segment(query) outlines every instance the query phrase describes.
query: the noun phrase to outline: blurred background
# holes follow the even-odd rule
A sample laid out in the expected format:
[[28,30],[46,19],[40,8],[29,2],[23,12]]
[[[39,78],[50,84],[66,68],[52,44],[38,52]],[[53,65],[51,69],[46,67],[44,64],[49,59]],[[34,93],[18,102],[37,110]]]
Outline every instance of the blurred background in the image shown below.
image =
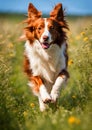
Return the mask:
[[55,4],[59,2],[63,3],[63,5],[69,15],[71,14],[74,15],[92,15],[92,1],[90,0],[78,0],[80,1],[76,0],[9,0],[3,1],[5,0],[0,0],[0,12],[11,13],[16,13],[14,12],[21,13],[25,13],[27,12],[27,8],[30,1],[31,2],[40,10],[44,13],[48,13],[54,6]]

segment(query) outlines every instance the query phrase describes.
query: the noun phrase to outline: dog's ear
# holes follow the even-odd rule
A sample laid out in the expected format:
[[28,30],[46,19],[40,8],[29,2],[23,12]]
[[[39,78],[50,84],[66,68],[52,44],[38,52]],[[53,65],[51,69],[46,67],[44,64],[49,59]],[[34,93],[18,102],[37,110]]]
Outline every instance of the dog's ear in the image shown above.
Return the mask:
[[58,3],[51,12],[50,15],[50,17],[56,19],[58,21],[63,21],[64,19],[64,15],[63,8],[61,3]]
[[31,19],[40,18],[42,14],[42,13],[36,9],[32,3],[29,3],[28,10],[28,18],[33,18]]
[[58,21],[62,28],[68,29],[69,30],[66,20],[65,21],[64,16],[65,18],[63,8],[61,3],[58,3],[51,12],[50,15],[51,18],[56,20],[57,21]]
[[34,31],[33,33],[34,29],[33,26],[28,26],[24,28],[23,33],[19,38],[19,41],[23,41],[30,40],[30,43],[32,43],[34,39]]

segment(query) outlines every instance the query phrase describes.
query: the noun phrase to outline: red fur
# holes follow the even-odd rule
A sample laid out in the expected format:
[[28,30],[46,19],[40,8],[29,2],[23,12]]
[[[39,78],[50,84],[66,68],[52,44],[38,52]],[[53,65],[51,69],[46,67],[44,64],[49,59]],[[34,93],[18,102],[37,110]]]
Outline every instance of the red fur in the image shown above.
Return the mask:
[[39,92],[39,89],[42,84],[43,84],[41,79],[40,76],[32,76],[30,79],[33,84],[34,84],[34,88],[32,88],[34,92],[35,91],[36,93]]

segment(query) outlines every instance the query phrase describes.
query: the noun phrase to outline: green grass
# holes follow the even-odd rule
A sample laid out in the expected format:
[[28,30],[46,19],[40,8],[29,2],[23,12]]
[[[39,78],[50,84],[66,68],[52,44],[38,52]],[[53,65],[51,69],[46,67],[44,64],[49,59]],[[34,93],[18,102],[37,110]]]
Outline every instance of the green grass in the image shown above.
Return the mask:
[[25,16],[21,15],[10,15],[0,14],[0,130],[56,130],[91,130],[92,128],[91,121],[92,113],[92,106],[91,101],[92,89],[92,27],[91,20],[92,22],[92,17],[68,17],[67,19],[69,23],[70,29],[68,33],[69,51],[68,49],[69,57],[69,67],[68,67],[70,74],[70,78],[66,88],[62,89],[59,101],[56,108],[52,106],[46,111],[42,113],[39,111],[39,106],[37,98],[32,94],[27,84],[27,79],[23,72],[23,57],[24,43],[17,40],[21,36],[23,27],[21,21],[25,19]]

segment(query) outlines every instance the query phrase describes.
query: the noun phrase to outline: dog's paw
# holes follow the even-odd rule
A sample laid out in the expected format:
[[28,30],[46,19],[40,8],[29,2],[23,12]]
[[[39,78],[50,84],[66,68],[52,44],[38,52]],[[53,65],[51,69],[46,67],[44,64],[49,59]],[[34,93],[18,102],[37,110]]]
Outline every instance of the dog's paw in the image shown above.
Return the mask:
[[50,103],[52,99],[51,98],[49,94],[46,95],[45,94],[42,98],[42,100],[46,105],[46,103]]
[[58,98],[59,98],[59,93],[57,91],[53,92],[52,90],[51,95],[51,100],[52,98],[51,103],[56,103]]
[[40,106],[40,111],[43,112],[47,109],[46,108],[45,104],[43,105],[42,103]]
[[45,104],[51,102],[51,96],[46,92],[41,94],[41,98],[44,104],[45,102]]
[[46,104],[51,102],[53,100],[50,98],[46,98],[46,99],[42,101]]
[[47,103],[51,102],[51,98],[49,93],[47,91],[45,86],[43,84],[40,88],[40,95],[43,102],[43,103]]

